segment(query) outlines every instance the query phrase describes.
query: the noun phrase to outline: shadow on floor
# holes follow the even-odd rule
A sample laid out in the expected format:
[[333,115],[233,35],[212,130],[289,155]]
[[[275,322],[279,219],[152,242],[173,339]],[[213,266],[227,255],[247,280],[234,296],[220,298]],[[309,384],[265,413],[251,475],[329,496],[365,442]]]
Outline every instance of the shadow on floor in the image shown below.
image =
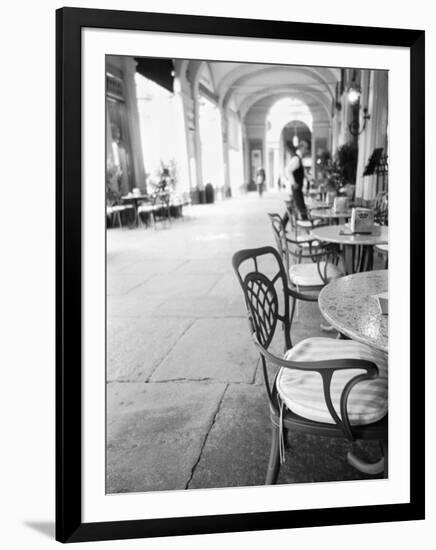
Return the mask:
[[25,521],[24,525],[40,533],[49,538],[55,538],[55,522],[45,522]]

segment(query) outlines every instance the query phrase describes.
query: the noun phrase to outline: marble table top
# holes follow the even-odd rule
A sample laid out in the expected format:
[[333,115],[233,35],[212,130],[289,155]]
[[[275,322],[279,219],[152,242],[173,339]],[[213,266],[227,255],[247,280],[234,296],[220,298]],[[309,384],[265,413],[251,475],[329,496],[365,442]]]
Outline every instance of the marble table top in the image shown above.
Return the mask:
[[388,315],[383,315],[380,311],[377,299],[374,295],[388,291],[388,270],[379,270],[355,274],[337,279],[326,285],[321,291],[318,299],[320,310],[325,319],[337,330],[350,338],[366,344],[381,351],[388,352]]
[[388,226],[378,226],[375,228],[377,232],[373,234],[361,234],[343,235],[339,233],[345,229],[344,225],[329,225],[331,226],[315,227],[311,230],[311,234],[317,239],[322,241],[348,245],[373,245],[377,244],[388,243]]

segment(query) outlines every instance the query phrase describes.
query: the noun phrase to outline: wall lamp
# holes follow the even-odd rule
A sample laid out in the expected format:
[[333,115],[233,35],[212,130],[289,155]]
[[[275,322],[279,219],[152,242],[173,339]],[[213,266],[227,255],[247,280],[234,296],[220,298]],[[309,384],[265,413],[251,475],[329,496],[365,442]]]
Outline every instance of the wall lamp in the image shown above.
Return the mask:
[[361,90],[360,86],[356,83],[356,71],[354,70],[351,84],[348,88],[347,93],[349,103],[353,105],[356,109],[355,113],[355,117],[353,121],[349,124],[349,129],[350,133],[354,136],[360,135],[366,128],[367,122],[370,118],[367,107],[363,107],[363,124],[361,128],[358,115],[360,108],[359,102],[361,95]]

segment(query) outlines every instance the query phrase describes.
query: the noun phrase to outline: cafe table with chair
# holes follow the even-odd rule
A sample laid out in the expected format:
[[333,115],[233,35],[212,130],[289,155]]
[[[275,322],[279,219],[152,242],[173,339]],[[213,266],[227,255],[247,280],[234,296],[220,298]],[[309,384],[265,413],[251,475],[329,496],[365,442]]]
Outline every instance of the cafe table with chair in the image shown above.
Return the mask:
[[[296,301],[318,301],[317,296],[292,289],[280,252],[269,245],[261,248],[241,250],[234,254],[232,263],[244,297],[253,344],[259,353],[268,400],[272,434],[270,454],[265,480],[266,484],[276,484],[280,469],[288,453],[287,440],[289,432],[300,431],[315,436],[346,439],[351,442],[362,440],[374,440],[380,443],[381,457],[374,462],[368,462],[349,451],[347,457],[349,464],[367,475],[388,476],[388,377],[387,344],[383,343],[383,334],[379,335],[380,345],[365,339],[365,331],[358,326],[349,333],[359,338],[306,337],[293,346],[291,331]],[[327,320],[335,322],[334,297],[341,289],[341,282],[347,289],[348,306],[354,307],[354,300],[362,306],[361,300],[366,297],[358,293],[353,300],[354,289],[364,287],[366,282],[357,278],[370,274],[361,274],[348,277],[333,279],[320,290]],[[383,273],[369,278],[369,292],[385,290],[387,279]],[[284,355],[271,351],[271,345],[281,334],[284,340]],[[366,318],[372,320],[372,327],[384,327],[384,320],[376,321],[377,312],[368,310]]]
[[353,208],[351,215],[351,220],[349,224],[333,225],[321,227],[314,227],[311,232],[312,237],[321,241],[340,245],[343,256],[345,274],[349,274],[371,270],[373,266],[373,260],[374,246],[388,243],[389,232],[388,227],[375,224],[372,210],[364,208]]

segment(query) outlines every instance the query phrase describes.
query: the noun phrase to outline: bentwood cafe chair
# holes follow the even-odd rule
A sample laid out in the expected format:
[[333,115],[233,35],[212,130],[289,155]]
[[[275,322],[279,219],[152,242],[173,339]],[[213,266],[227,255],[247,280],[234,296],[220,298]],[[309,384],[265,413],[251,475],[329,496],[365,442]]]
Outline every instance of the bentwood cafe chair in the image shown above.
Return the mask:
[[338,265],[342,259],[336,245],[314,241],[310,238],[296,240],[286,232],[287,220],[276,213],[267,213],[270,219],[276,246],[286,270],[289,284],[298,292],[303,291],[315,292],[320,290],[329,282],[342,276],[343,272]]
[[[374,463],[367,463],[350,452],[347,456],[349,463],[366,474],[387,476],[388,468],[387,443],[388,439],[387,424],[387,358],[385,354],[353,340],[318,337],[307,338],[292,347],[291,332],[292,316],[290,303],[300,299],[317,300],[291,290],[288,286],[288,280],[279,254],[273,247],[266,247],[239,251],[233,256],[232,263],[243,292],[253,341],[260,355],[265,386],[268,398],[272,432],[270,455],[265,484],[276,484],[281,464],[285,461],[285,445],[288,434],[293,430],[305,432],[309,434],[334,438],[344,438],[352,442],[358,440],[378,440],[381,448],[381,459]],[[279,331],[280,326],[283,332],[285,348],[284,356],[279,356],[269,350]]]

